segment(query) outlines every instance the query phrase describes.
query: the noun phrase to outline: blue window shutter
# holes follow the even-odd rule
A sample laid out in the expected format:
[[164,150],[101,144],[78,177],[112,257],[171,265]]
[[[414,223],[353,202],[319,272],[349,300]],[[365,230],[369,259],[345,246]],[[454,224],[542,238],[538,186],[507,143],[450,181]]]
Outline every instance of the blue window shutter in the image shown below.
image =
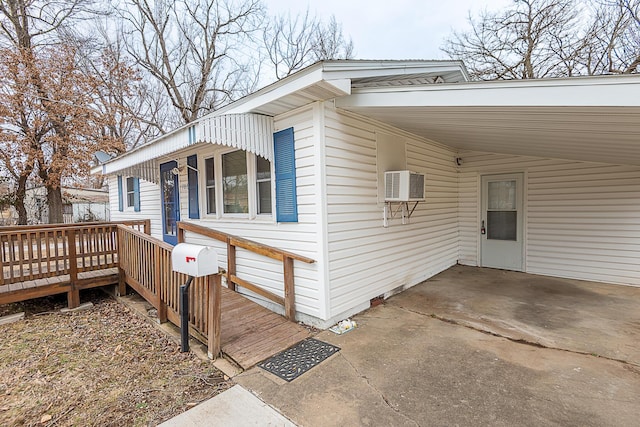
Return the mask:
[[294,134],[293,127],[274,133],[274,149],[276,196],[276,216],[278,222],[298,222],[296,183],[295,154]]
[[133,179],[134,191],[134,211],[136,212],[140,212],[140,189],[139,178],[135,178]]
[[187,167],[188,189],[188,200],[189,218],[194,219],[199,219],[199,211],[198,188],[197,155],[187,156]]
[[124,197],[123,193],[123,189],[122,176],[118,175],[117,177],[118,191],[118,198],[119,208],[118,208],[121,213],[124,209],[124,205],[123,198]]

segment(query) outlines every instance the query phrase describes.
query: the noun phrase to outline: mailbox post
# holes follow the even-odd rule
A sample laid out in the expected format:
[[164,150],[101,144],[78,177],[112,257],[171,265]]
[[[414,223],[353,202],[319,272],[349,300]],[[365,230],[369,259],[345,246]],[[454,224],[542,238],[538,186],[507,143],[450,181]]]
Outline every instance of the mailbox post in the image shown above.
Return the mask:
[[189,352],[189,289],[194,277],[200,277],[212,275],[218,273],[218,269],[217,254],[213,248],[204,246],[184,243],[180,243],[173,248],[172,253],[172,263],[173,271],[185,274],[189,276],[186,283],[180,286],[180,313],[181,319],[180,323],[181,333],[181,352]]

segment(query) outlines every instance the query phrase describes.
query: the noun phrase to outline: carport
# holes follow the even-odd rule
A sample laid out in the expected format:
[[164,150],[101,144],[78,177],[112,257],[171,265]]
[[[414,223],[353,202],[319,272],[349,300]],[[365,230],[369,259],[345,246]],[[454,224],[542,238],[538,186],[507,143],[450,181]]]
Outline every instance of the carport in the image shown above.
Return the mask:
[[624,75],[516,81],[479,82],[396,87],[354,88],[351,95],[335,99],[336,107],[378,120],[457,150],[458,186],[459,264],[489,267],[567,278],[640,286],[640,186],[640,75]]

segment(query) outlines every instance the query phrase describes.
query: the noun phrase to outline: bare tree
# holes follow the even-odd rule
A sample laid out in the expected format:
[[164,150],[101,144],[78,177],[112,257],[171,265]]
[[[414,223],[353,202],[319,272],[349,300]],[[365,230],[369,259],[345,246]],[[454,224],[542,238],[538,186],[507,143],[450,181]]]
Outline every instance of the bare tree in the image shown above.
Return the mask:
[[119,10],[124,23],[122,30],[127,51],[152,79],[160,83],[167,98],[178,114],[169,126],[187,123],[245,93],[252,87],[254,77],[251,72],[253,51],[251,46],[253,35],[259,28],[264,16],[263,8],[259,0],[163,0],[152,2],[145,0],[131,0],[123,3]]
[[304,14],[299,14],[293,17],[289,14],[273,18],[270,25],[263,30],[263,39],[266,51],[266,55],[273,69],[277,79],[283,78],[304,67],[316,61],[328,59],[350,59],[353,55],[353,44],[351,39],[346,39],[343,34],[341,25],[337,23],[334,15],[326,24],[316,17],[310,15],[308,8]]
[[584,45],[584,37],[580,30],[580,10],[574,0],[514,0],[513,6],[500,12],[483,11],[478,19],[469,16],[470,32],[455,32],[445,43],[443,49],[451,58],[463,60],[467,66],[472,77],[479,79],[526,79],[575,74],[574,65]]

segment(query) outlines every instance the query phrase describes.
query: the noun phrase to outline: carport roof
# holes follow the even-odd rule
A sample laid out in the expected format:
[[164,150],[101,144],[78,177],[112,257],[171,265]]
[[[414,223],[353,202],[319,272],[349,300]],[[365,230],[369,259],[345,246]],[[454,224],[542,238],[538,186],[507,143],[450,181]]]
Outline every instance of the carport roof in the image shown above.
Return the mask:
[[573,78],[418,85],[397,87],[353,88],[351,94],[336,99],[336,107],[376,119],[407,131],[461,150],[468,150],[608,163],[640,165],[640,75],[577,77]]

